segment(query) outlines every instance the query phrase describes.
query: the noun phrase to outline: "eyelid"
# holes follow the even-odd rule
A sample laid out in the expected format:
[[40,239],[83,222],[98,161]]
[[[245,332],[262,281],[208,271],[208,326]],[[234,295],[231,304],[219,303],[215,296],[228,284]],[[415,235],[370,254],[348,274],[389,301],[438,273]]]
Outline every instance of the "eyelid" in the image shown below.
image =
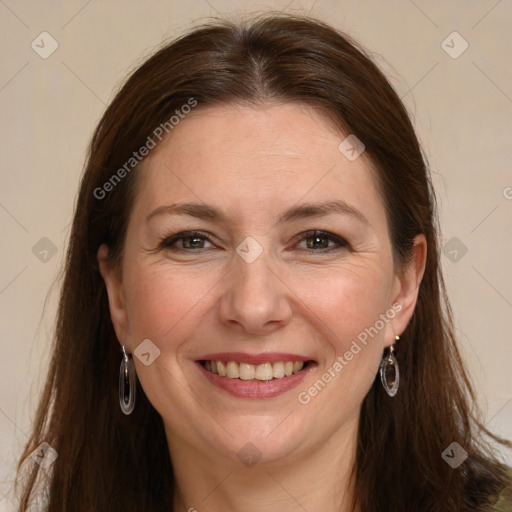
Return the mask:
[[[292,248],[293,252],[297,250],[312,253],[329,253],[344,248],[351,248],[350,244],[345,238],[328,231],[316,229],[312,229],[298,234],[293,239],[297,244],[306,239],[315,236],[323,237],[337,245],[326,249],[300,249]],[[189,249],[177,247],[173,244],[183,239],[196,237],[204,239],[209,243],[215,246],[215,244],[211,239],[211,235],[205,232],[194,230],[179,232],[169,236],[164,236],[155,250],[156,252],[167,249],[172,249],[178,252],[199,252],[208,248]]]
[[326,249],[315,250],[313,249],[298,249],[307,252],[327,253],[343,248],[351,248],[349,242],[344,238],[331,232],[317,229],[313,229],[299,234],[293,239],[298,239],[298,242],[314,236],[325,237],[330,241],[335,242],[337,246]]
[[[207,241],[213,245],[215,245],[211,239],[211,235],[201,231],[193,230],[188,231],[182,231],[172,235],[162,237],[157,249],[160,250],[173,247],[177,250],[186,251],[193,251],[193,248],[188,250],[171,245],[183,239],[196,237],[201,238]],[[202,250],[199,249],[195,251]]]

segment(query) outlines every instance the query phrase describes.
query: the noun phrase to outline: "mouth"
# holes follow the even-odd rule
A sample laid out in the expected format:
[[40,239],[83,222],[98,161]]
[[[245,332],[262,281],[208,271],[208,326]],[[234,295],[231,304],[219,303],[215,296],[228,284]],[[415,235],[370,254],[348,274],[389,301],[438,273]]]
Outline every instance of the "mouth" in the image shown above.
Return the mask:
[[282,394],[298,385],[312,369],[319,365],[314,360],[294,354],[272,353],[253,355],[241,353],[223,353],[206,355],[196,361],[199,369],[209,383],[220,389],[240,398],[271,398]]
[[200,360],[199,362],[203,367],[207,371],[229,379],[237,379],[245,381],[270,381],[276,379],[280,379],[298,374],[314,363],[313,361],[277,361],[273,363],[269,361],[260,364],[242,363],[230,360]]

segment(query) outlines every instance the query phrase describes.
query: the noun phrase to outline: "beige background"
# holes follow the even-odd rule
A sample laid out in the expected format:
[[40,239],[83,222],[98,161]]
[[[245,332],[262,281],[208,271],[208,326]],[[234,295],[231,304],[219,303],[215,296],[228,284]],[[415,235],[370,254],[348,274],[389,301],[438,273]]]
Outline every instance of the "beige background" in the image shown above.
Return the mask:
[[[209,16],[271,10],[310,13],[346,31],[378,55],[378,62],[386,70],[411,111],[431,165],[440,202],[444,242],[451,240],[442,259],[454,308],[461,346],[473,376],[488,426],[512,439],[512,346],[510,339],[512,304],[511,248],[512,192],[511,154],[512,78],[510,55],[512,48],[512,5],[511,1],[337,0],[257,2],[225,0],[157,1],[28,1],[0,0],[1,66],[0,72],[1,150],[0,224],[2,239],[0,279],[1,342],[0,373],[0,510],[10,509],[13,463],[30,430],[32,415],[47,362],[58,287],[57,279],[65,248],[75,195],[89,137],[114,91],[128,72],[164,38],[178,35],[190,25]],[[30,43],[39,44],[41,53],[51,48],[48,36],[37,37],[46,30],[58,43],[58,49],[45,60],[33,50]],[[470,46],[457,58],[451,58],[463,48],[464,41],[450,34],[456,30]],[[54,256],[48,241],[45,237],[57,248]]]

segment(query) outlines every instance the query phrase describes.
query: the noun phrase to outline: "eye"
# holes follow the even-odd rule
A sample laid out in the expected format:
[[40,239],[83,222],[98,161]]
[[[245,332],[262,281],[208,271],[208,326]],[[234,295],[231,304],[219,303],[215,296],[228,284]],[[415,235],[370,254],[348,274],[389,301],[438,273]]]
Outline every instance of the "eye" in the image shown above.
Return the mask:
[[207,236],[200,232],[192,231],[187,232],[182,232],[167,238],[163,239],[159,246],[159,249],[168,249],[177,251],[184,250],[208,249],[210,247],[204,247],[205,241],[211,244],[211,242]]
[[300,241],[306,241],[306,249],[300,249],[303,250],[313,250],[313,252],[322,252],[320,253],[330,252],[349,247],[349,245],[347,241],[335,234],[318,230],[302,233]]
[[[163,239],[159,245],[157,250],[187,251],[195,251],[205,249],[210,249],[215,247],[208,237],[203,233],[196,231],[188,231],[186,232],[181,232]],[[348,242],[341,237],[332,233],[319,230],[315,230],[300,234],[300,243],[306,241],[306,246],[298,249],[309,252],[326,253],[349,247]],[[211,245],[211,247],[205,246],[205,243]]]

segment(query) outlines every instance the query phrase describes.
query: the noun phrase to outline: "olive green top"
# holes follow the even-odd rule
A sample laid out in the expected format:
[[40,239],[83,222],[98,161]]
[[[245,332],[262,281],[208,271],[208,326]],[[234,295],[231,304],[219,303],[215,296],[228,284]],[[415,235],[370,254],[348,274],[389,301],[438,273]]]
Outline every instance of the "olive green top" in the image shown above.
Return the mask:
[[509,468],[507,473],[510,479],[509,483],[503,490],[500,494],[497,500],[491,509],[492,512],[512,512],[512,468]]

